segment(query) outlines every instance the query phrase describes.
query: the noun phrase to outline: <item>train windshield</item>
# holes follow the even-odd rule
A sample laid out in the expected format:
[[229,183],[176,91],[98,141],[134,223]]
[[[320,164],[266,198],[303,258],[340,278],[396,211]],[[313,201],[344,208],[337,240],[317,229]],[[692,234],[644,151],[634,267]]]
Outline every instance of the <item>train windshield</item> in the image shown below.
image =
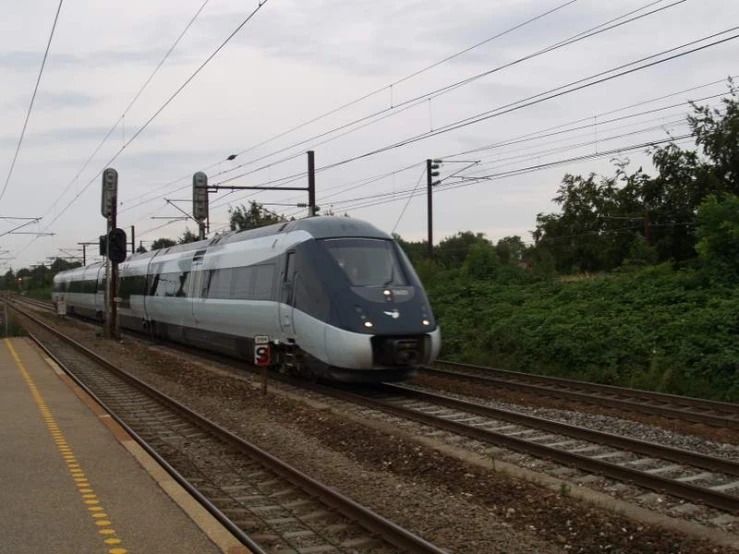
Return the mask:
[[392,241],[379,239],[328,239],[321,242],[340,266],[354,286],[363,287],[386,286],[407,286],[408,282]]

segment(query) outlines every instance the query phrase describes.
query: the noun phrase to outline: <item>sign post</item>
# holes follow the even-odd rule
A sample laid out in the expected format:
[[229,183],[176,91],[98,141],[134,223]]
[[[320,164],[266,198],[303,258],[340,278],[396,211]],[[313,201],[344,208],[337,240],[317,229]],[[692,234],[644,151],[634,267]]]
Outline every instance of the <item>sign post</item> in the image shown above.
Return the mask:
[[254,337],[254,364],[257,366],[262,368],[262,394],[266,396],[267,390],[267,372],[268,368],[271,363],[271,349],[269,339],[269,337],[265,335],[258,335]]

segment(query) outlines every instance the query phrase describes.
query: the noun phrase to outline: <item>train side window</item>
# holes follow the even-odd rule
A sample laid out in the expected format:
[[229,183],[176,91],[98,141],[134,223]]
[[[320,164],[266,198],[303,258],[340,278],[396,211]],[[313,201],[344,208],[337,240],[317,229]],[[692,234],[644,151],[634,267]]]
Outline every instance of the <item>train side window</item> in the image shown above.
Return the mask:
[[283,295],[285,303],[291,305],[293,297],[293,284],[295,268],[295,252],[290,252],[287,254],[286,267],[283,282]]
[[221,269],[213,270],[210,284],[208,292],[208,298],[228,299],[231,293],[232,272],[232,268]]
[[251,288],[251,284],[254,278],[254,271],[252,267],[240,267],[232,269],[233,273],[230,298],[237,299],[248,299]]
[[257,300],[268,300],[272,299],[272,291],[275,268],[274,264],[265,264],[254,267],[255,272],[254,283],[250,298]]

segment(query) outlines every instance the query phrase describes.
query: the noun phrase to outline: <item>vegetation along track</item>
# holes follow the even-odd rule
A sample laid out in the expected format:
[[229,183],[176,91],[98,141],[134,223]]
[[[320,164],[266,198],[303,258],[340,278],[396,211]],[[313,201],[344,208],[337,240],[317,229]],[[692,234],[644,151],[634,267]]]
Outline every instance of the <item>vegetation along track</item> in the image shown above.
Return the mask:
[[519,390],[541,396],[552,397],[674,419],[720,427],[739,429],[739,405],[694,398],[619,387],[539,375],[528,374],[475,365],[444,361],[437,361],[433,367],[425,367],[420,370],[420,374],[475,383],[493,387]]
[[733,513],[739,513],[739,463],[732,461],[574,426],[546,419],[521,414],[420,391],[400,385],[380,385],[370,392],[362,394],[332,387],[315,386],[316,391],[473,439],[480,442],[503,447],[607,477]]
[[343,496],[153,389],[95,353],[29,314],[14,307],[43,331],[44,339],[30,335],[50,356],[99,402],[212,513],[255,553],[360,553],[385,554],[396,553],[443,554],[442,550]]

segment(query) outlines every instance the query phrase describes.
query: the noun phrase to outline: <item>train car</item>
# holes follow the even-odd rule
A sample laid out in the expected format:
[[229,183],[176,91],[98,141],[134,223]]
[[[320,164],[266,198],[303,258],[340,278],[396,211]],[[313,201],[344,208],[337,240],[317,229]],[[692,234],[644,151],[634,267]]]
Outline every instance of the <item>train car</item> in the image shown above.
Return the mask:
[[[370,382],[406,379],[418,365],[434,361],[440,349],[440,332],[422,286],[407,257],[391,236],[360,220],[336,217],[315,217],[220,236],[207,240],[135,255],[120,265],[119,308],[121,326],[254,362],[255,337],[268,337],[274,360],[284,370],[310,376],[348,382]],[[58,274],[54,280],[54,300],[64,299],[70,310],[102,317],[102,291],[105,287],[103,266],[98,264]]]

